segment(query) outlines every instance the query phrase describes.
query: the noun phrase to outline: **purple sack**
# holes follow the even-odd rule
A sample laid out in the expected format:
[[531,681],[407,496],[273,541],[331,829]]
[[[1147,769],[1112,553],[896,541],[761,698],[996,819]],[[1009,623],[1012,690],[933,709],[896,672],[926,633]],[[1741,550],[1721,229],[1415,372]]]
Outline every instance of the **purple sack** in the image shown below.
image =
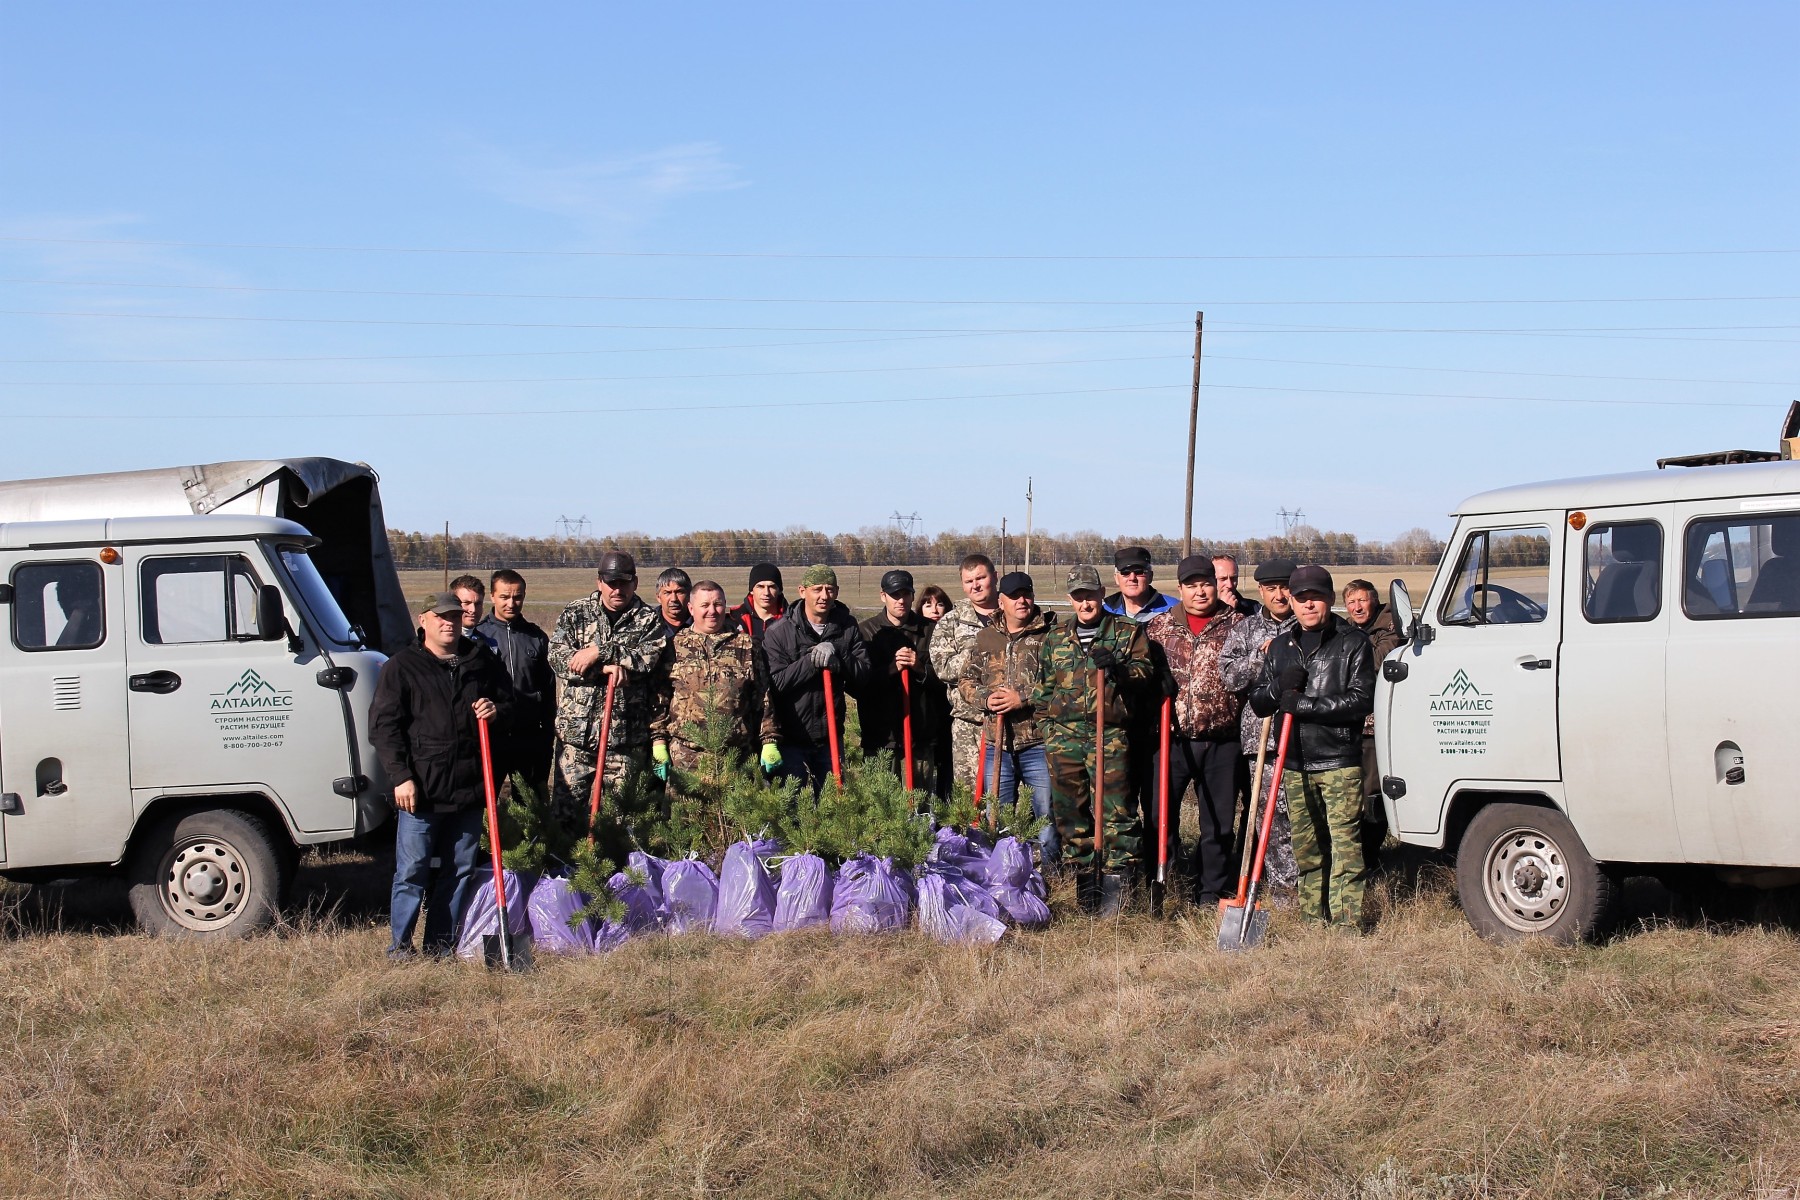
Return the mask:
[[812,854],[801,854],[788,858],[781,868],[774,915],[774,930],[783,932],[831,921],[833,910],[833,879],[831,870],[819,856]]
[[759,938],[773,931],[776,902],[776,887],[762,860],[780,851],[779,843],[771,840],[743,841],[729,846],[720,870],[714,930],[721,935]]
[[1049,926],[1051,915],[1047,900],[1047,885],[1041,873],[1035,868],[1030,851],[1016,837],[1008,836],[1001,839],[990,855],[993,878],[990,890],[1005,919],[1015,925],[1026,928],[1043,928]]
[[668,930],[672,933],[709,930],[712,926],[718,901],[718,880],[712,870],[702,861],[695,859],[684,859],[668,865],[662,874],[663,912]]
[[831,927],[834,933],[872,933],[904,929],[908,925],[913,903],[913,882],[909,872],[894,865],[891,859],[860,855],[842,864],[834,881],[831,905]]
[[[481,960],[484,956],[482,937],[499,932],[498,909],[495,900],[493,879],[490,871],[484,873],[484,878],[464,912],[460,936],[456,950],[457,957],[466,960]],[[503,871],[503,877],[507,910],[507,928],[512,935],[522,935],[530,932],[530,920],[520,878],[513,871]]]
[[1001,939],[1006,929],[994,897],[956,869],[934,862],[922,870],[918,886],[920,928],[939,942],[967,942],[991,944]]
[[[625,906],[625,913],[619,921],[601,920],[594,930],[594,952],[599,953],[611,952],[630,937],[657,929],[662,923],[662,876],[667,865],[665,861],[640,851],[631,851],[627,860],[627,870],[614,873],[608,881],[608,892]],[[633,873],[645,880],[642,884],[631,882]]]
[[546,875],[532,890],[526,906],[535,948],[553,954],[585,955],[594,952],[595,923],[586,919],[570,923],[588,902],[588,896],[574,890],[565,878]]
[[986,836],[976,829],[962,835],[946,828],[938,831],[937,842],[928,858],[928,862],[943,864],[958,870],[984,887],[991,887],[996,877],[991,857],[992,849]]

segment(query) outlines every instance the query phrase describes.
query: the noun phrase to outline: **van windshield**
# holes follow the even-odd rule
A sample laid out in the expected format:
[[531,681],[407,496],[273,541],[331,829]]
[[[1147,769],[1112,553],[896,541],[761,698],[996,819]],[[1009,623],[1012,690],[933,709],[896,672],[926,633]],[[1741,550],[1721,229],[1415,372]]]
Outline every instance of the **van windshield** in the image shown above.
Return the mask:
[[283,546],[278,548],[278,556],[283,569],[305,609],[312,629],[322,638],[338,646],[353,648],[362,645],[362,639],[347,618],[305,549],[297,546]]

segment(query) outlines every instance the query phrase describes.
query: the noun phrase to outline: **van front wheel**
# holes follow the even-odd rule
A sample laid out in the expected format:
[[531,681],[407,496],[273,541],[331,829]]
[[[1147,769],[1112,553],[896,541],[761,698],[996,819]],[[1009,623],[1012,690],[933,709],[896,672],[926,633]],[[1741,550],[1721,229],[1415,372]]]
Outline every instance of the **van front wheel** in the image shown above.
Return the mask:
[[1457,851],[1456,874],[1461,905],[1474,931],[1492,941],[1514,941],[1538,936],[1564,945],[1598,938],[1609,928],[1617,896],[1616,882],[1591,858],[1568,819],[1556,809],[1516,804],[1492,804],[1480,810],[1469,824]]
[[268,926],[274,919],[277,902],[286,885],[285,863],[265,822],[249,813],[223,809],[175,815],[149,830],[133,855],[129,870],[130,901],[139,926],[148,933],[174,936],[243,937]]

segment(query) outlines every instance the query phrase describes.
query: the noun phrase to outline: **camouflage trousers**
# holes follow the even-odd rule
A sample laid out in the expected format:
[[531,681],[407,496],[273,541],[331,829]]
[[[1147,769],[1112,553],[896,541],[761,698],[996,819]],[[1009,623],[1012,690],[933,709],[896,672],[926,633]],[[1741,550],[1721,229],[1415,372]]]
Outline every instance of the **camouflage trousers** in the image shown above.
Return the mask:
[[952,761],[953,782],[973,789],[977,772],[977,752],[984,724],[979,722],[952,719],[951,725]]
[[[1062,849],[1062,862],[1088,868],[1094,864],[1094,781],[1097,768],[1095,738],[1090,728],[1083,737],[1078,727],[1043,726],[1052,788],[1052,817]],[[1139,863],[1142,826],[1137,804],[1130,791],[1130,766],[1125,732],[1110,729],[1106,731],[1104,765],[1099,765],[1103,786],[1105,868],[1112,872],[1124,872]]]
[[[559,742],[552,770],[551,811],[554,818],[566,828],[581,831],[588,829],[596,756],[594,750]],[[620,785],[632,771],[645,769],[648,764],[648,746],[613,748],[608,752],[603,787],[610,793]]]
[[[1298,886],[1298,874],[1293,847],[1286,781],[1277,790],[1276,805],[1262,877],[1272,893],[1292,895]],[[1256,801],[1257,827],[1244,829],[1242,837],[1253,842],[1260,832],[1262,804],[1266,803],[1270,779],[1275,769],[1272,755],[1265,766],[1261,792]],[[1246,756],[1247,769],[1245,778],[1253,784],[1255,780],[1255,755]],[[1241,855],[1243,842],[1239,842],[1239,851]],[[1244,816],[1250,816],[1247,807]]]
[[1362,786],[1360,766],[1313,772],[1286,771],[1284,785],[1290,800],[1293,852],[1299,873],[1298,892],[1300,912],[1305,917],[1343,927],[1360,928],[1366,876],[1361,840]]

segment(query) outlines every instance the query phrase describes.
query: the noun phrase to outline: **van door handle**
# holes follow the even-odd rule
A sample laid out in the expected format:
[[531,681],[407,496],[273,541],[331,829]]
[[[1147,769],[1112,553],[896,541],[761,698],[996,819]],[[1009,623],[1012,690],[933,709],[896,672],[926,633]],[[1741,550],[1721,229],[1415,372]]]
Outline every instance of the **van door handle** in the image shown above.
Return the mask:
[[129,678],[130,690],[160,694],[172,693],[181,686],[181,677],[174,672],[160,670],[148,673],[133,675]]
[[1527,659],[1519,661],[1519,665],[1522,669],[1533,670],[1548,669],[1552,667],[1552,659]]

